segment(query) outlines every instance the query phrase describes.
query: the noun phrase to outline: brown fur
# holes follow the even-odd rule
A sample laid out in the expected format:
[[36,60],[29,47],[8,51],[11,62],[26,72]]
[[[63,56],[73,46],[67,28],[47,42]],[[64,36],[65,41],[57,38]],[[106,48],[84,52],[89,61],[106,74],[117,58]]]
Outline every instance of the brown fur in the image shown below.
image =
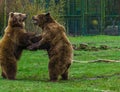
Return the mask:
[[37,15],[33,17],[34,23],[35,24],[42,28],[42,30],[43,30],[41,35],[42,37],[42,39],[38,42],[28,47],[31,50],[37,49],[41,49],[41,45],[42,46],[48,45],[47,52],[48,50],[49,60],[50,58],[48,69],[49,67],[49,73],[50,81],[57,81],[59,76],[60,75],[61,75],[63,80],[67,80],[68,78],[68,70],[71,64],[72,60],[72,55],[73,57],[72,52],[73,54],[72,50],[72,46],[70,42],[67,38],[67,36],[66,36],[64,27],[58,23],[51,17],[49,13],[47,14],[43,14]]
[[[0,63],[2,71],[2,77],[7,79],[14,80],[16,75],[17,69],[17,59],[18,61],[20,57],[23,50],[24,49],[29,45],[31,44],[31,39],[34,40],[35,33],[27,33],[25,29],[24,28],[24,21],[26,17],[26,15],[21,13],[10,13],[9,16],[8,25],[5,30],[4,32],[5,32],[3,37],[0,41]],[[41,39],[40,36],[39,39]]]

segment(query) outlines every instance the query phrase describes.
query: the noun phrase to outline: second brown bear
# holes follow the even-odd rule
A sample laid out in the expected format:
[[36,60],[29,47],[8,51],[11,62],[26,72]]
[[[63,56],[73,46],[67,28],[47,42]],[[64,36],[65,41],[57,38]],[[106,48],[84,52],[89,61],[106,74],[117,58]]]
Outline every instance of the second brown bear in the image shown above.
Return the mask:
[[55,21],[50,15],[50,13],[46,13],[48,14],[41,14],[34,16],[33,15],[33,20],[34,24],[35,24],[42,28],[42,32],[41,36],[42,38],[39,42],[35,43],[28,47],[28,49],[33,50],[40,49],[45,46],[47,50],[49,56],[49,60],[50,58],[48,69],[49,67],[49,73],[50,81],[57,81],[60,74],[63,80],[67,80],[68,78],[68,70],[72,62],[73,52],[72,46],[66,35],[64,27]]

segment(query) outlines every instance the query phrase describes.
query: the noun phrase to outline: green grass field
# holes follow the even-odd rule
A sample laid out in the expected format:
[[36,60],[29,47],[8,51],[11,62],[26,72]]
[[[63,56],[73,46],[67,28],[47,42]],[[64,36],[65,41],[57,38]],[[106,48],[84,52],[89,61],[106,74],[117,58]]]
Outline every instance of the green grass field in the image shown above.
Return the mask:
[[[18,68],[17,77],[16,75],[17,80],[12,81],[3,79],[0,76],[0,92],[120,92],[120,63],[103,63],[105,62],[97,63],[85,63],[73,62],[72,67],[71,65],[69,76],[69,80],[66,81],[60,80],[57,82],[49,82],[48,71],[48,59],[47,52],[45,51],[24,51],[21,58],[18,63]],[[105,45],[110,46],[108,50],[88,51],[81,50],[77,51],[74,51],[75,57],[74,55],[74,60],[83,61],[88,61],[100,59],[120,60],[120,37],[118,36],[85,36],[87,37],[82,36],[80,37],[69,37],[70,41],[75,44],[86,43],[90,45],[90,46],[94,46],[99,47],[99,45]]]

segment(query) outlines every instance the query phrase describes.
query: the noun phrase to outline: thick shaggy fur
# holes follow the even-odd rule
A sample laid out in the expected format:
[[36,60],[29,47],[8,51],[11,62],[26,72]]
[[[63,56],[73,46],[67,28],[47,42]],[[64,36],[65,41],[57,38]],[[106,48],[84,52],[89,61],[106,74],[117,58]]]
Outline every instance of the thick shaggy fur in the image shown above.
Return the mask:
[[[2,71],[2,77],[7,79],[14,80],[16,75],[17,69],[17,59],[18,61],[20,57],[23,50],[24,49],[29,45],[31,44],[31,40],[34,40],[35,34],[33,33],[27,33],[25,29],[24,28],[24,21],[26,18],[26,14],[18,13],[10,13],[9,16],[8,25],[5,30],[4,32],[5,32],[3,37],[0,41],[0,63]],[[41,39],[39,36],[39,40]]]
[[68,78],[68,70],[71,64],[73,55],[72,46],[66,35],[64,27],[55,21],[50,15],[50,13],[46,13],[48,14],[42,14],[34,16],[33,17],[34,24],[35,24],[42,28],[42,33],[41,35],[42,39],[38,42],[28,47],[30,50],[41,49],[41,45],[42,47],[46,46],[45,47],[47,46],[47,48],[46,48],[49,56],[49,60],[50,58],[48,69],[49,67],[49,73],[50,81],[57,81],[60,74],[63,80],[67,80]]

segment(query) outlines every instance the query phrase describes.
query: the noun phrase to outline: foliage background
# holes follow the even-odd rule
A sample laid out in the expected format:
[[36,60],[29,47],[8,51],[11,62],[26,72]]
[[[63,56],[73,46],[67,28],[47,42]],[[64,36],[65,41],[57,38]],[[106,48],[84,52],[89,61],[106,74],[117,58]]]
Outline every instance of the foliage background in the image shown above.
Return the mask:
[[66,12],[64,11],[65,1],[63,0],[57,0],[60,2],[55,2],[55,0],[49,0],[49,2],[46,2],[46,0],[11,0],[13,1],[9,0],[1,0],[0,3],[0,23],[1,29],[0,27],[1,33],[2,35],[3,31],[7,24],[7,21],[9,12],[20,12],[25,13],[29,15],[26,22],[26,29],[29,31],[34,31],[38,32],[38,28],[34,28],[36,27],[32,24],[31,19],[32,16],[40,13],[50,12],[51,14],[54,18],[55,19],[64,25],[64,18],[59,16],[62,14],[62,15]]

